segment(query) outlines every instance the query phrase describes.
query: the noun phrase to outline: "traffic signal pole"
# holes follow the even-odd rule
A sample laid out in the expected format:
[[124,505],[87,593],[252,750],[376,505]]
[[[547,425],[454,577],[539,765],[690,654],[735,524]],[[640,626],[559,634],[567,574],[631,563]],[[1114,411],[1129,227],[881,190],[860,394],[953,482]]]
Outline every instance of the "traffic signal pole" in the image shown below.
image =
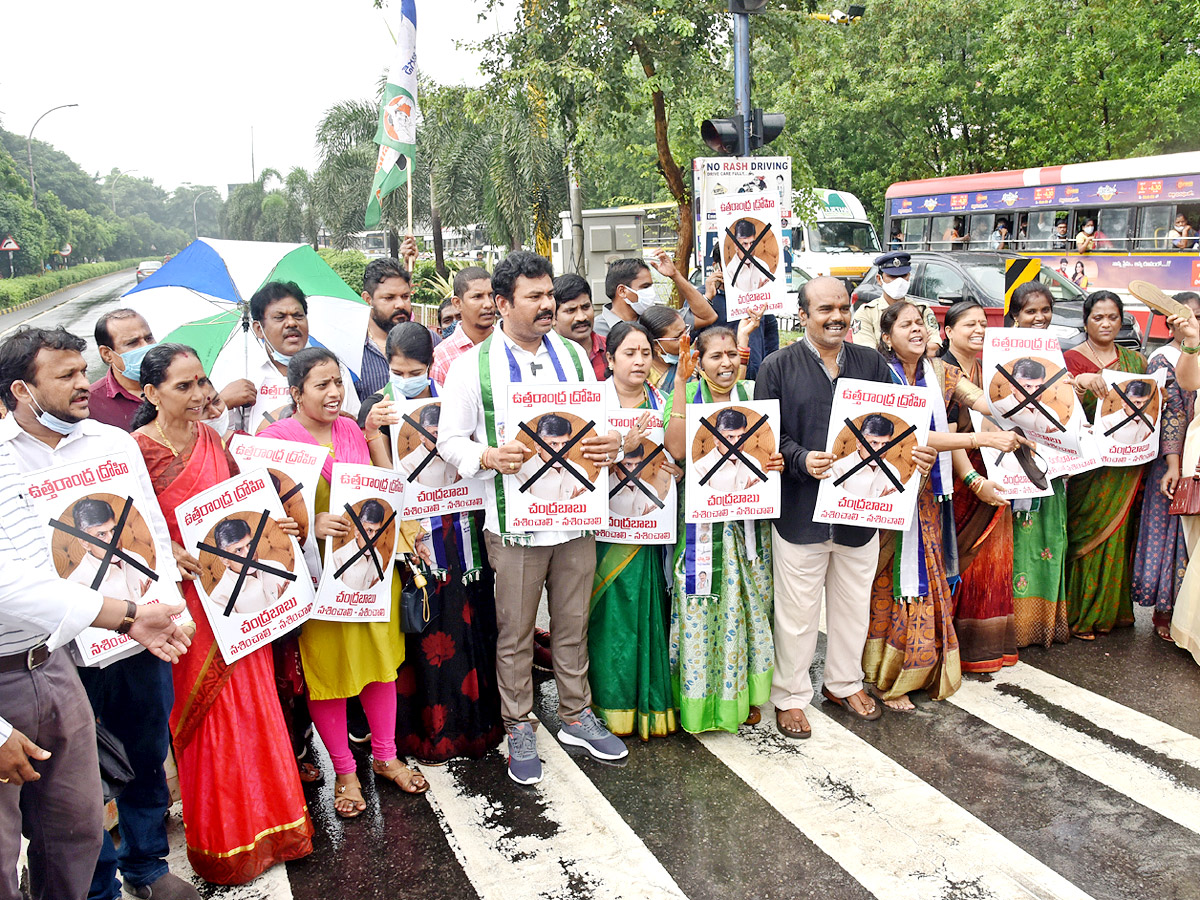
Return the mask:
[[735,113],[741,117],[742,132],[740,146],[735,155],[747,155],[752,143],[751,138],[753,117],[752,113],[750,79],[749,14],[731,9],[733,20],[733,59],[735,102]]

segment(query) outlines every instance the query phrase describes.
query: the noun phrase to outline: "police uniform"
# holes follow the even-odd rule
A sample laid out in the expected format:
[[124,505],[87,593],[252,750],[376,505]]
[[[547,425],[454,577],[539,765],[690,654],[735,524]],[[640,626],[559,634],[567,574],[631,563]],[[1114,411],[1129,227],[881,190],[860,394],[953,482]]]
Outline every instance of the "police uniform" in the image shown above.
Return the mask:
[[[880,339],[880,320],[883,312],[891,305],[901,301],[891,299],[884,293],[877,298],[864,304],[852,315],[852,343],[876,348]],[[879,256],[873,261],[880,273],[895,277],[908,276],[911,272],[910,254],[902,251],[894,251]],[[913,304],[922,314],[929,332],[929,342],[940,347],[942,343],[937,319],[928,304],[907,298],[900,298]]]

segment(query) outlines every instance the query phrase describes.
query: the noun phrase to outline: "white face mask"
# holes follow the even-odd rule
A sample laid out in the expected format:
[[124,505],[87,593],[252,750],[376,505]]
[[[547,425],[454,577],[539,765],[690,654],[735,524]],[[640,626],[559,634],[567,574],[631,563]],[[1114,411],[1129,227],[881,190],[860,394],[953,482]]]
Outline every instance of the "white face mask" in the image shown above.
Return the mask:
[[626,289],[635,293],[638,299],[634,301],[627,301],[634,312],[639,316],[643,313],[651,306],[657,304],[657,292],[652,285],[635,291],[628,287]]
[[1095,229],[1094,226],[1088,225],[1083,228],[1084,233],[1089,235],[1093,233]]
[[896,301],[902,299],[907,295],[910,283],[908,278],[896,278],[891,281],[882,284],[882,289],[884,294],[891,300]]

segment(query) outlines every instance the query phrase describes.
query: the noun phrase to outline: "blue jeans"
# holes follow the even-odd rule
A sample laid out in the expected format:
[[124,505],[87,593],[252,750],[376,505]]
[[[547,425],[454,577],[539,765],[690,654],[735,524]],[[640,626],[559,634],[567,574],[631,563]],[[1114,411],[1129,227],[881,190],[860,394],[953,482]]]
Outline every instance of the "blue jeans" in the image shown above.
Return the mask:
[[169,870],[165,859],[169,850],[165,818],[171,800],[163,766],[169,747],[169,717],[174,698],[171,665],[144,651],[102,669],[82,668],[78,671],[98,720],[123,743],[135,776],[117,799],[121,845],[119,852],[106,831],[87,900],[114,900],[121,897],[121,884],[115,877],[118,867],[126,881],[137,887],[151,884]]

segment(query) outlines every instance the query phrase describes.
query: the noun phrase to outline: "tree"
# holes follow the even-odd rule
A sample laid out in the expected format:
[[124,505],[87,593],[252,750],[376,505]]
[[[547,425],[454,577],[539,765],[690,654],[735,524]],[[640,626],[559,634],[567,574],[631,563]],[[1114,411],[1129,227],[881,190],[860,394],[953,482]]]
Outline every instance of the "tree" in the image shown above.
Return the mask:
[[[220,222],[224,204],[219,194],[213,186],[184,184],[176,188],[170,195],[165,204],[165,224],[194,235],[194,229],[198,228],[200,235],[217,237],[221,235]],[[193,202],[195,206],[195,223],[193,219]]]
[[289,216],[295,219],[300,239],[309,242],[316,250],[318,245],[318,213],[314,198],[314,183],[306,169],[298,167],[290,171],[285,181],[286,194],[289,206]]
[[[53,191],[68,208],[84,208],[95,214],[106,200],[94,178],[86,173],[70,156],[56,149],[51,145],[35,139],[32,144],[39,199],[44,191]],[[28,186],[27,142],[26,135],[13,133],[0,129],[0,142],[14,160],[18,161],[17,168]]]
[[72,209],[67,211],[67,217],[70,223],[72,251],[70,261],[74,262],[99,259],[116,239],[112,227],[102,219],[91,215],[84,210]]

